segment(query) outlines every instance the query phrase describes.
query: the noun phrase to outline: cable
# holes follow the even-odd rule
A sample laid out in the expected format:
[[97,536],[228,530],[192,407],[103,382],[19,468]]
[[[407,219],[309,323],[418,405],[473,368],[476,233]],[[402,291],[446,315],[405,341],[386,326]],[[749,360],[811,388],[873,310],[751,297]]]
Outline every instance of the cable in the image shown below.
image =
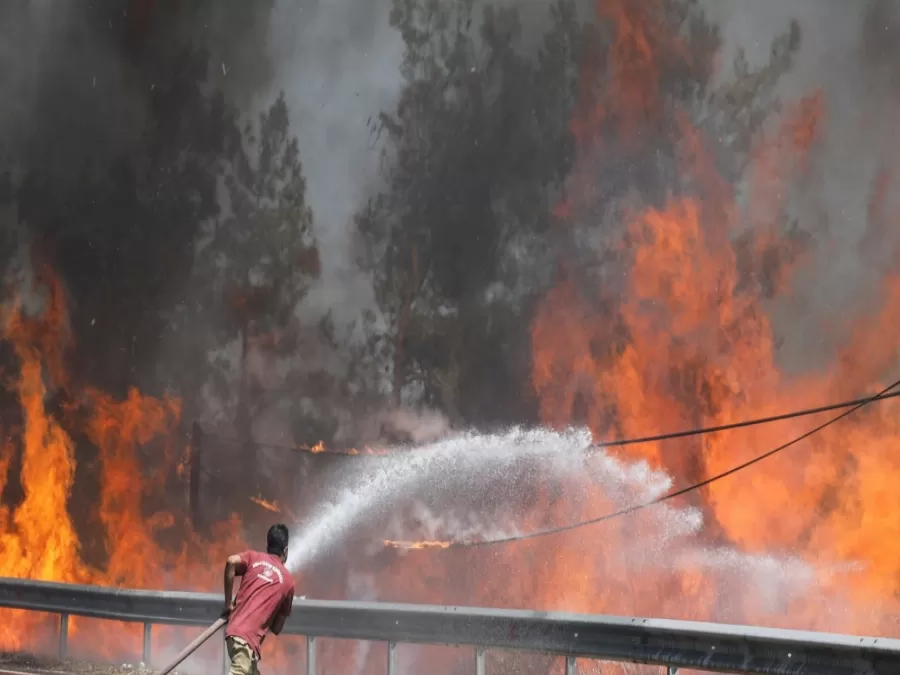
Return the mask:
[[603,442],[597,444],[603,447],[616,447],[653,442],[714,433],[730,430],[760,425],[828,412],[835,410],[857,406],[875,401],[885,400],[900,397],[900,390],[883,396],[865,397],[812,408],[808,408],[786,413],[737,422],[655,435]]
[[548,536],[573,530],[607,521],[654,506],[699,489],[739,472],[776,454],[810,437],[873,402],[900,395],[900,393],[889,394],[890,391],[900,386],[900,379],[873,396],[860,400],[851,408],[787,442],[749,460],[701,481],[666,494],[648,502],[641,503],[592,519],[557,527],[509,537],[473,542],[435,542],[435,548],[447,549],[474,548],[505,544]]
[[[596,443],[596,447],[619,447],[709,434],[803,417],[836,410],[855,407],[872,402],[900,397],[900,391],[883,395],[878,395],[851,400],[764,417],[725,424],[646,436],[600,442]],[[250,443],[256,447],[313,454],[321,454],[360,457],[384,456],[392,453],[380,451],[330,450],[322,447],[295,446],[260,442],[251,440]],[[205,436],[225,442],[242,443],[239,439],[209,433]]]

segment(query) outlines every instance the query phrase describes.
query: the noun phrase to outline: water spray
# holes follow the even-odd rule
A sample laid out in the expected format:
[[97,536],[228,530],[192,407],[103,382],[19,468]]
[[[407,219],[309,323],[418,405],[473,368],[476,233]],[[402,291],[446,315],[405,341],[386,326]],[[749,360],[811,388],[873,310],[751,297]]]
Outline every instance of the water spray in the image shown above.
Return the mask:
[[[778,419],[787,419],[827,410],[846,409],[842,413],[783,443],[774,448],[707,478],[679,489],[666,492],[649,500],[633,504],[590,519],[527,533],[477,541],[383,541],[386,547],[407,550],[419,550],[481,547],[508,544],[567,532],[632,514],[638,511],[667,502],[733,475],[790,448],[849,416],[871,403],[900,395],[900,391],[892,391],[900,388],[900,378],[877,393],[868,397],[838,404],[738,424],[748,426]],[[625,441],[618,444],[677,437],[695,433],[685,432]],[[735,427],[735,424],[708,428],[717,431]]]

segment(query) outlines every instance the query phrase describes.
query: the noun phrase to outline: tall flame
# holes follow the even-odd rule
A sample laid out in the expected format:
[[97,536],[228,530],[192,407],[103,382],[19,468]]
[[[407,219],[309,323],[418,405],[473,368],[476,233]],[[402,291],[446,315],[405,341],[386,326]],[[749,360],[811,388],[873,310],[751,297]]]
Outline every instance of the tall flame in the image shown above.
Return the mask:
[[[12,387],[21,407],[21,424],[5,423],[0,471],[0,484],[6,489],[17,477],[23,495],[19,503],[0,509],[0,576],[142,588],[183,587],[212,589],[219,580],[210,563],[213,559],[217,567],[225,551],[240,548],[239,529],[234,528],[215,545],[198,539],[186,522],[175,523],[176,509],[148,510],[148,499],[164,487],[164,476],[177,462],[169,443],[180,416],[180,404],[177,400],[147,397],[132,389],[125,401],[117,401],[99,391],[84,388],[61,413],[51,414],[47,408],[49,393],[67,389],[72,382],[65,368],[65,353],[72,347],[62,285],[49,268],[42,268],[36,279],[37,291],[44,291],[43,310],[32,317],[18,298],[2,309],[2,337],[11,347],[19,370]],[[68,506],[77,469],[72,429],[83,435],[99,452],[100,489],[96,504],[105,552],[103,564],[87,562]],[[4,612],[0,627],[0,649],[15,649],[38,645],[56,629],[48,618],[34,613]],[[138,637],[134,628],[124,628],[105,639],[93,638],[88,651],[95,656],[133,652],[125,636]],[[177,526],[185,543],[166,551],[159,543],[162,531]],[[154,439],[163,439],[163,452],[152,462],[143,466],[138,454],[139,448],[150,447]],[[76,644],[79,630],[89,622],[73,620],[71,628]],[[21,458],[19,476],[10,475],[17,455]],[[157,479],[143,475],[149,470],[157,472]]]
[[[900,320],[900,266],[888,266],[876,296],[865,298],[844,340],[824,368],[798,374],[779,363],[777,323],[771,308],[791,293],[794,275],[813,259],[784,221],[791,198],[809,177],[829,119],[825,94],[819,90],[785,106],[776,125],[757,139],[741,195],[716,167],[714,146],[685,110],[663,108],[661,68],[689,64],[683,45],[659,23],[659,3],[597,0],[598,14],[612,22],[614,35],[606,54],[592,54],[581,73],[581,101],[572,123],[580,154],[557,213],[562,227],[603,229],[621,272],[593,284],[575,260],[561,259],[559,280],[540,302],[532,322],[532,378],[542,422],[555,428],[587,423],[597,441],[726,424],[862,395],[879,389],[898,364],[898,344],[892,332]],[[677,506],[696,506],[705,516],[697,556],[636,568],[626,552],[643,531],[669,536],[651,523],[668,507],[649,509],[589,528],[502,546],[467,549],[454,541],[385,541],[389,550],[426,550],[402,556],[402,576],[392,570],[379,577],[380,586],[408,598],[410,579],[424,580],[415,598],[440,603],[447,583],[468,602],[558,610],[732,621],[894,636],[900,589],[900,465],[894,449],[900,437],[896,400],[870,406],[785,452],[679,499]],[[721,434],[618,448],[611,452],[666,470],[679,488],[720,473],[809,430],[822,418],[783,421]],[[656,127],[667,114],[677,133],[678,181],[667,198],[644,195],[636,185],[616,217],[600,223],[595,214],[611,212],[596,184],[613,173],[604,165],[654,149]],[[604,491],[568,478],[517,497],[509,515],[524,533],[594,518],[617,509]],[[889,197],[894,166],[883,166],[872,189],[869,226],[862,244],[872,250],[896,219]],[[756,560],[762,569],[774,569],[798,565],[789,590],[777,589],[772,574],[736,582],[724,570],[736,560]],[[595,64],[605,61],[608,80],[600,82]]]
[[[780,125],[757,144],[748,178],[750,199],[743,206],[712,164],[708,141],[678,110],[683,188],[662,206],[633,206],[625,214],[615,247],[624,275],[623,286],[612,293],[565,273],[539,306],[532,325],[533,379],[543,421],[556,427],[585,420],[598,439],[635,436],[738,421],[875,390],[898,360],[891,328],[900,316],[900,276],[892,269],[883,279],[879,310],[860,319],[828,369],[801,375],[785,372],[777,360],[776,336],[767,301],[790,292],[790,274],[807,260],[782,224],[791,189],[804,180],[827,119],[824,94],[816,91],[782,112]],[[895,403],[883,403],[740,475],[713,484],[685,500],[705,509],[711,538],[728,541],[748,552],[791,551],[810,561],[865,562],[865,570],[840,582],[858,607],[898,608],[894,597],[900,590],[900,557],[893,542],[900,533],[900,498],[888,486],[900,481],[900,469],[891,450],[898,440]],[[638,143],[643,136],[630,126],[636,121],[651,139],[653,115],[633,116],[624,121],[595,113],[618,106],[659,105],[659,98],[635,93],[644,85],[657,92],[660,85],[649,55],[671,43],[655,34],[656,3],[621,3],[616,0],[597,0],[601,15],[615,17],[616,37],[607,55],[614,72],[643,71],[622,90],[608,86],[601,101],[590,86],[575,122],[583,160],[576,169],[562,217],[587,223],[599,210],[589,190],[599,139],[622,134]],[[808,429],[809,421],[787,422],[685,441],[648,443],[619,451],[670,471],[680,486],[715,475]],[[711,618],[716,582],[682,575],[676,584],[698,599],[691,614]],[[818,611],[826,600],[809,598],[785,622],[814,627],[826,621]],[[592,595],[584,608],[596,611],[629,611],[622,596],[608,589]],[[843,630],[891,631],[884,613],[875,618],[862,611]],[[884,220],[884,177],[874,185],[870,212]],[[557,579],[579,564],[564,550],[557,552]],[[583,519],[602,513],[602,497],[584,502]],[[665,598],[641,606],[648,613],[667,612]],[[616,546],[615,527],[604,527],[603,546]],[[632,45],[629,64],[621,64],[624,43]],[[603,553],[588,544],[589,556]],[[748,608],[744,620],[758,619]],[[558,604],[549,594],[545,604]]]

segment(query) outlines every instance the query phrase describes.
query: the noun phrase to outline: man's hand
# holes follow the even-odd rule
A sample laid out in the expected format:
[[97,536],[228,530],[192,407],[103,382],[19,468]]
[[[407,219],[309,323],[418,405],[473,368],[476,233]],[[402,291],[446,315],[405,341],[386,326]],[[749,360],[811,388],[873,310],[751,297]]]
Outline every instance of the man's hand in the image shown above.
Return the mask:
[[233,600],[229,601],[226,601],[223,612],[223,616],[228,617],[233,611],[235,607],[235,604]]

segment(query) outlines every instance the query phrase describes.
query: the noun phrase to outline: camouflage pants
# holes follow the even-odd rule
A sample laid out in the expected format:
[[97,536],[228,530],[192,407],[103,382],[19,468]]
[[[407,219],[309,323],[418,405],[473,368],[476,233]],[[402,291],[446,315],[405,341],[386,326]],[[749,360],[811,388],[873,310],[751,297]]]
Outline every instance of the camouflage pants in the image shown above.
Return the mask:
[[226,642],[227,652],[231,663],[229,671],[229,675],[259,675],[256,656],[248,644],[243,639],[232,637],[227,637]]

